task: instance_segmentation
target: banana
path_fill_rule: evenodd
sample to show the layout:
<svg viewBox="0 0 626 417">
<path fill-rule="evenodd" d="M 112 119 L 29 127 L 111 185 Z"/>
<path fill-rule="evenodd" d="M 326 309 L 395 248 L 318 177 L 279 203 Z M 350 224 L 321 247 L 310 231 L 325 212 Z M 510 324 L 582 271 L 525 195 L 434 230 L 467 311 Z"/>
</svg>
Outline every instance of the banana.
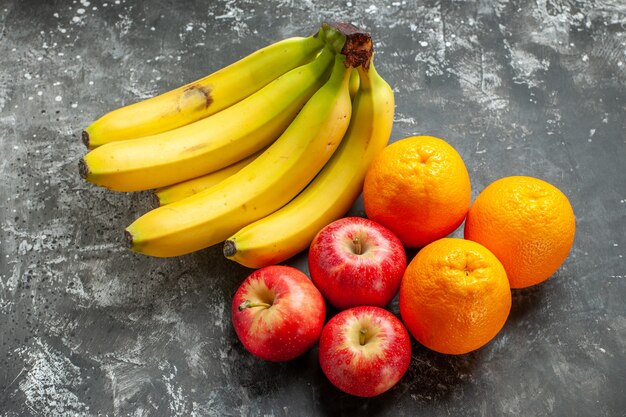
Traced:
<svg viewBox="0 0 626 417">
<path fill-rule="evenodd" d="M 222 69 L 201 79 L 152 98 L 117 109 L 101 117 L 84 130 L 82 139 L 86 146 L 92 149 L 106 143 L 157 134 L 183 126 L 218 112 L 236 103 L 260 89 L 281 75 L 312 60 L 323 47 L 323 41 L 316 36 L 300 37 L 286 39 L 265 47 Z"/>
<path fill-rule="evenodd" d="M 372 62 L 368 70 L 358 66 L 360 78 L 360 88 L 354 100 L 352 119 L 347 133 L 338 149 L 318 176 L 293 200 L 277 211 L 245 227 L 228 239 L 224 245 L 224 253 L 226 257 L 248 267 L 257 268 L 281 262 L 306 249 L 318 231 L 347 212 L 360 193 L 367 168 L 373 159 L 386 145 L 392 129 L 394 110 L 394 97 L 391 89 L 375 70 Z"/>
<path fill-rule="evenodd" d="M 126 238 L 132 250 L 152 256 L 167 257 L 185 254 L 219 243 L 246 225 L 265 216 L 278 209 L 298 194 L 324 166 L 338 146 L 348 127 L 352 108 L 348 87 L 351 70 L 345 66 L 346 56 L 337 54 L 329 81 L 317 91 L 281 136 L 262 155 L 238 172 L 222 182 L 204 191 L 182 200 L 150 211 L 138 219 L 126 229 Z"/>
<path fill-rule="evenodd" d="M 278 78 L 262 89 L 234 105 L 209 117 L 171 131 L 136 139 L 109 143 L 91 151 L 79 162 L 79 172 L 87 181 L 117 191 L 135 191 L 152 189 L 177 183 L 206 174 L 225 167 L 267 146 L 278 138 L 292 121 L 302 107 L 327 79 L 331 68 L 334 54 L 325 48 L 313 62 L 297 68 Z"/>
<path fill-rule="evenodd" d="M 351 99 L 354 99 L 358 91 L 360 83 L 360 77 L 358 71 L 352 71 L 350 80 L 349 84 L 349 88 L 350 94 Z"/>
<path fill-rule="evenodd" d="M 263 151 L 263 149 L 237 162 L 226 167 L 203 176 L 172 185 L 160 188 L 154 191 L 156 206 L 163 206 L 183 199 L 206 189 L 224 180 L 239 171 L 244 167 L 257 158 Z"/>
</svg>

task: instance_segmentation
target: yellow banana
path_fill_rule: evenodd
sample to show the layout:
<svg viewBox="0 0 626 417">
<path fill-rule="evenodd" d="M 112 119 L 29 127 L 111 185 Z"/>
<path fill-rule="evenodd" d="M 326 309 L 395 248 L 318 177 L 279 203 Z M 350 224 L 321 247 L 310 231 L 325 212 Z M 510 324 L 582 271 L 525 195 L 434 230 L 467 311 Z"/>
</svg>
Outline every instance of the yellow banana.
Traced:
<svg viewBox="0 0 626 417">
<path fill-rule="evenodd" d="M 307 248 L 318 231 L 347 212 L 360 193 L 367 168 L 373 159 L 386 145 L 391 132 L 394 112 L 394 97 L 391 89 L 375 70 L 372 63 L 368 70 L 359 66 L 360 88 L 354 100 L 352 119 L 347 133 L 338 149 L 318 176 L 293 200 L 277 211 L 245 227 L 227 240 L 224 246 L 225 256 L 247 267 L 256 268 L 281 262 Z"/>
<path fill-rule="evenodd" d="M 149 255 L 163 257 L 182 255 L 219 243 L 244 226 L 277 210 L 298 194 L 322 168 L 339 144 L 347 129 L 351 113 L 351 104 L 348 87 L 351 70 L 345 67 L 345 55 L 336 55 L 332 73 L 328 82 L 317 91 L 278 140 L 254 161 L 226 180 L 204 191 L 182 200 L 150 211 L 138 219 L 126 229 L 126 236 L 132 250 Z"/>
<path fill-rule="evenodd" d="M 360 79 L 358 71 L 352 71 L 350 80 L 349 85 L 350 96 L 353 100 L 356 95 L 358 91 L 360 83 Z"/>
<path fill-rule="evenodd" d="M 178 201 L 195 194 L 219 183 L 239 171 L 244 167 L 257 158 L 264 150 L 261 150 L 237 162 L 226 167 L 203 176 L 172 185 L 160 188 L 154 191 L 154 194 L 157 206 L 163 206 Z"/>
<path fill-rule="evenodd" d="M 317 36 L 301 37 L 286 39 L 263 48 L 224 68 L 201 79 L 152 98 L 117 109 L 101 117 L 84 130 L 82 138 L 86 146 L 94 148 L 109 142 L 131 139 L 156 134 L 186 125 L 220 111 L 236 103 L 260 89 L 281 75 L 312 60 L 323 47 L 323 43 Z"/>
<path fill-rule="evenodd" d="M 225 167 L 267 146 L 280 136 L 303 106 L 328 78 L 334 54 L 326 49 L 312 62 L 292 70 L 277 79 L 262 89 L 234 105 L 209 117 L 171 131 L 136 139 L 109 143 L 90 151 L 80 162 L 79 171 L 87 181 L 117 191 L 135 191 L 152 189 L 177 183 L 206 174 Z"/>
</svg>

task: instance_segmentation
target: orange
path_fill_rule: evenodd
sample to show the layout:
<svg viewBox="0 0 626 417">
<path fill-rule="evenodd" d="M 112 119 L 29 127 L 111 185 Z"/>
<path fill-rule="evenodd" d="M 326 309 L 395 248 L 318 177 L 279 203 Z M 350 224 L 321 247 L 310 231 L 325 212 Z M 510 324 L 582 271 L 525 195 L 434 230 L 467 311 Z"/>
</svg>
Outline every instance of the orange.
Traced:
<svg viewBox="0 0 626 417">
<path fill-rule="evenodd" d="M 493 339 L 503 326 L 509 314 L 511 306 L 511 293 L 504 268 L 497 258 L 485 247 L 475 242 L 456 238 L 445 238 L 436 241 L 421 249 L 408 266 L 402 280 L 399 299 L 401 317 L 407 328 L 417 341 L 432 350 L 447 354 L 462 354 L 478 349 Z"/>
<path fill-rule="evenodd" d="M 511 288 L 522 288 L 534 285 L 546 280 L 556 271 L 566 258 L 573 243 L 575 231 L 575 219 L 573 210 L 567 198 L 559 189 L 540 179 L 524 176 L 513 176 L 499 179 L 485 188 L 476 199 L 470 209 L 465 223 L 465 238 L 482 244 L 492 251 L 505 267 Z"/>
<path fill-rule="evenodd" d="M 382 224 L 394 232 L 406 247 L 421 247 L 454 231 L 462 222 L 469 208 L 470 202 L 470 179 L 464 163 L 460 156 L 452 146 L 440 139 L 428 136 L 417 136 L 403 139 L 388 145 L 369 167 L 365 178 L 363 192 L 364 204 L 367 217 Z"/>
</svg>

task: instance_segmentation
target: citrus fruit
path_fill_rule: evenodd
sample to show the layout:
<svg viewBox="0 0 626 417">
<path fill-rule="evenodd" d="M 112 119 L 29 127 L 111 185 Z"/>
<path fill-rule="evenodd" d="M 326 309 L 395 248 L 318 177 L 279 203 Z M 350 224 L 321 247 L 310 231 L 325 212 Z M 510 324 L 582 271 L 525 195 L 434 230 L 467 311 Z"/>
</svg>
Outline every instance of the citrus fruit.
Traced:
<svg viewBox="0 0 626 417">
<path fill-rule="evenodd" d="M 444 238 L 431 243 L 420 250 L 407 267 L 401 283 L 399 302 L 401 317 L 407 328 L 417 341 L 432 350 L 447 354 L 462 354 L 478 349 L 490 341 L 502 328 L 509 314 L 511 305 L 511 293 L 504 268 L 497 258 L 485 247 L 475 242 L 456 238 Z"/>
<path fill-rule="evenodd" d="M 573 243 L 575 231 L 575 219 L 573 210 L 566 196 L 557 188 L 545 181 L 527 176 L 512 176 L 499 179 L 488 186 L 480 193 L 470 208 L 465 225 L 465 238 L 478 242 L 490 249 L 503 264 L 512 288 L 522 288 L 534 285 L 546 280 L 556 271 L 566 258 Z"/>
<path fill-rule="evenodd" d="M 365 210 L 368 217 L 392 230 L 406 247 L 421 247 L 454 231 L 462 222 L 469 208 L 470 200 L 470 179 L 463 160 L 453 147 L 441 139 L 428 136 L 415 136 L 396 141 L 385 148 L 369 167 L 365 178 L 363 194 Z"/>
</svg>

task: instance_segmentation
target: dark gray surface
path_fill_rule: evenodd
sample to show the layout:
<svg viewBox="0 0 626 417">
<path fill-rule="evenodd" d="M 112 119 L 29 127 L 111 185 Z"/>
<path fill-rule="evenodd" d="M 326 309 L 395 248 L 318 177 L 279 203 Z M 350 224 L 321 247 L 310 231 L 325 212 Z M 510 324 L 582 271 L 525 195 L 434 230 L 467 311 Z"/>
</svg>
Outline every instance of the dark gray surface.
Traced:
<svg viewBox="0 0 626 417">
<path fill-rule="evenodd" d="M 0 357 L 0 416 L 301 416 L 306 415 L 625 416 L 626 354 L 626 264 L 624 257 L 626 222 L 626 6 L 622 0 L 587 1 L 539 0 L 534 2 L 501 0 L 421 2 L 241 1 L 37 1 L 0 0 Z M 265 363 L 251 357 L 237 341 L 229 317 L 230 298 L 249 271 L 222 258 L 219 246 L 176 259 L 154 259 L 126 252 L 122 244 L 122 229 L 149 208 L 147 194 L 116 194 L 84 183 L 77 174 L 77 160 L 86 152 L 79 139 L 81 129 L 107 111 L 194 80 L 262 46 L 285 37 L 311 33 L 323 19 L 347 20 L 370 30 L 376 42 L 377 67 L 396 92 L 397 111 L 392 140 L 416 133 L 442 136 L 460 151 L 470 172 L 474 197 L 494 179 L 513 174 L 535 175 L 554 184 L 568 194 L 577 217 L 577 236 L 568 260 L 547 283 L 514 293 L 511 317 L 496 339 L 479 351 L 463 356 L 438 355 L 414 343 L 411 367 L 401 383 L 383 396 L 367 400 L 348 397 L 331 386 L 319 369 L 316 349 L 288 364 Z M 289 263 L 305 269 L 303 254 Z M 353 212 L 363 214 L 360 201 Z"/>
</svg>

